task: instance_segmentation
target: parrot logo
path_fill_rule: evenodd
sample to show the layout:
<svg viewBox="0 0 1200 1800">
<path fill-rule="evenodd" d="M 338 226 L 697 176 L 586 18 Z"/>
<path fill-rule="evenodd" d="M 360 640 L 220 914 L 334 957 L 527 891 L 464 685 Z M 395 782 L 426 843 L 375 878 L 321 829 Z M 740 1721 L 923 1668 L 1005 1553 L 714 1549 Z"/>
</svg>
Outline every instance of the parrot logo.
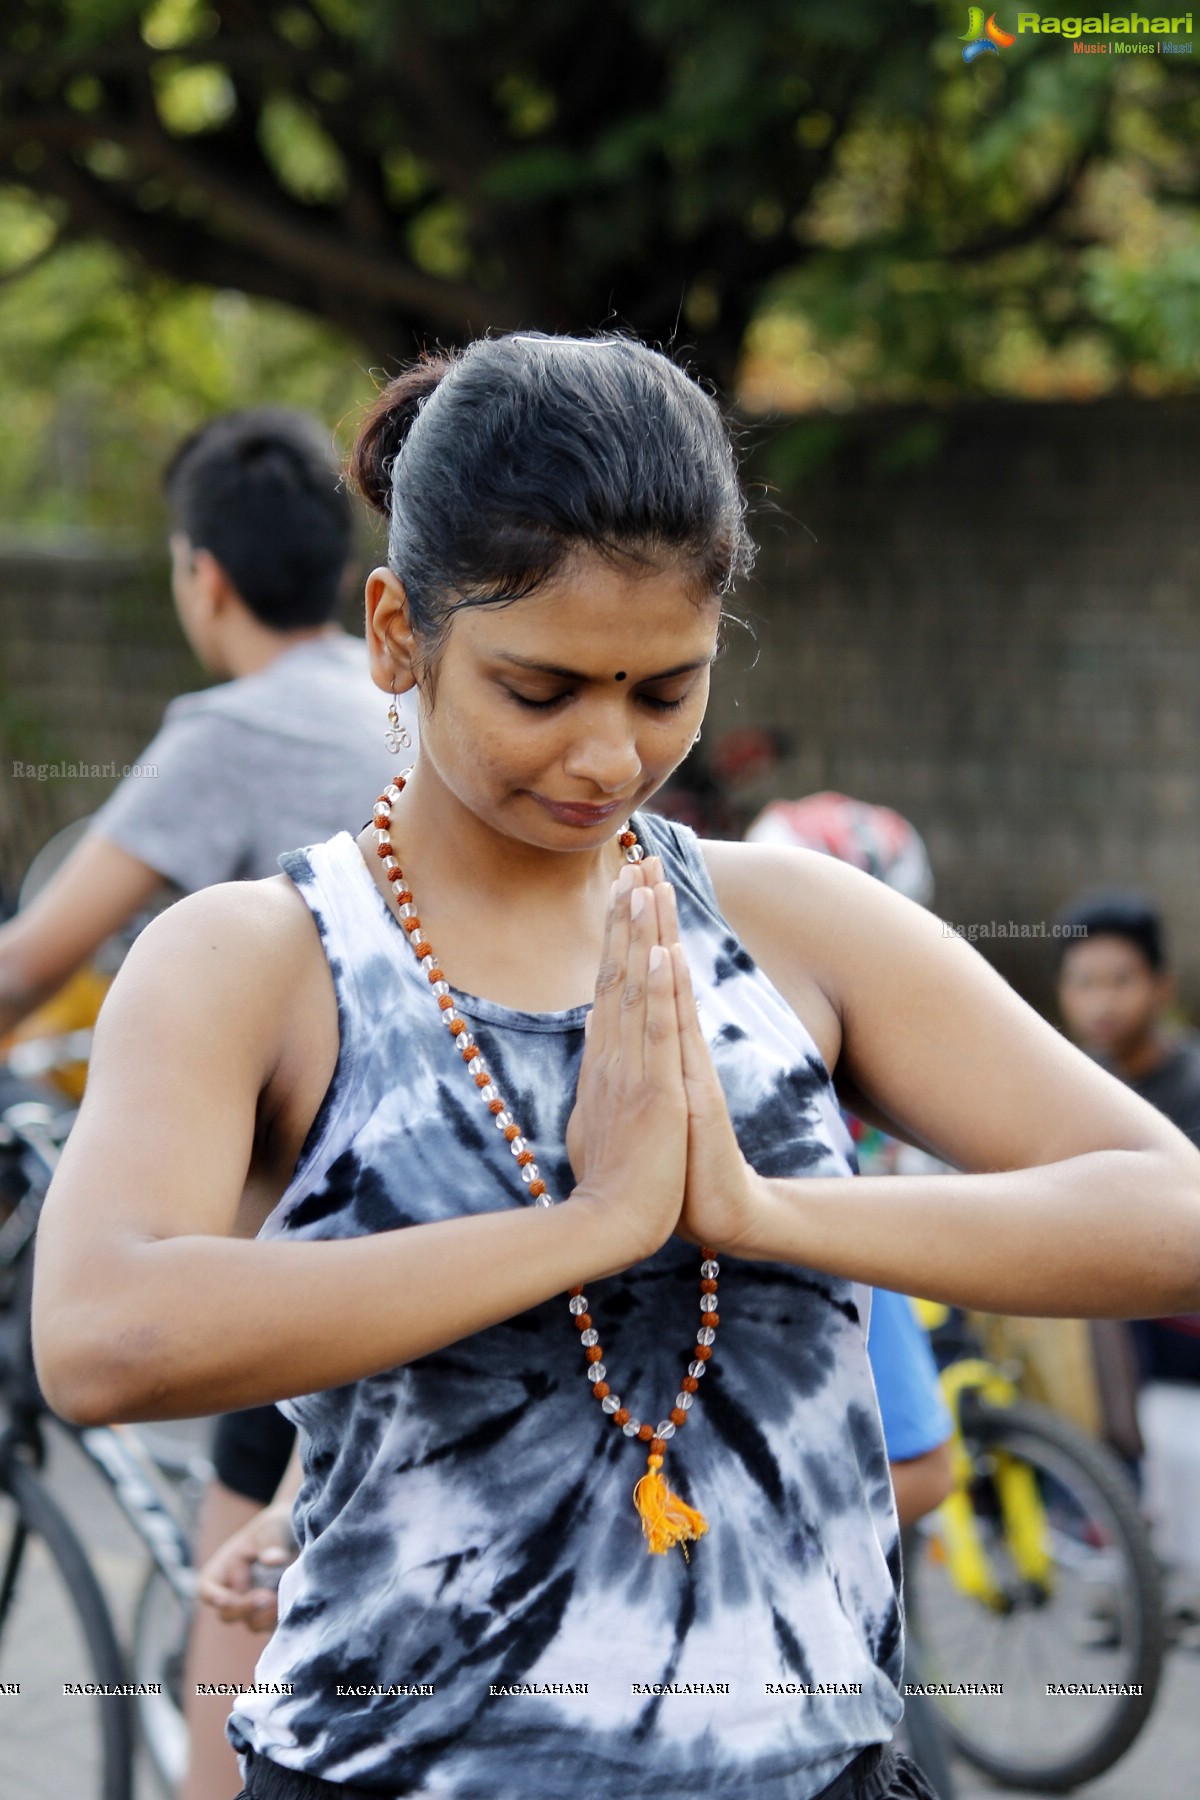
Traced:
<svg viewBox="0 0 1200 1800">
<path fill-rule="evenodd" d="M 1003 30 L 997 23 L 994 13 L 988 16 L 985 25 L 982 6 L 969 6 L 968 30 L 963 35 L 964 42 L 963 57 L 965 62 L 970 63 L 982 54 L 989 52 L 998 54 L 1000 49 L 1009 47 L 1016 42 L 1014 35 Z"/>
</svg>

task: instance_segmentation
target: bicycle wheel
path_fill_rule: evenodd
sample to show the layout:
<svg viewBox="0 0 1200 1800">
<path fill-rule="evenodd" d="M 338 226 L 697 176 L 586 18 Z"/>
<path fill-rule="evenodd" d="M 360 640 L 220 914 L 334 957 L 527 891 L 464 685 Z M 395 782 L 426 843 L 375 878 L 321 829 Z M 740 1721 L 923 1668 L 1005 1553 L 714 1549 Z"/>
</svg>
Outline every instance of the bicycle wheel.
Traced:
<svg viewBox="0 0 1200 1800">
<path fill-rule="evenodd" d="M 136 1705 L 139 1733 L 156 1778 L 168 1797 L 174 1794 L 184 1778 L 188 1760 L 188 1730 L 183 1711 L 184 1666 L 190 1614 L 162 1573 L 153 1565 L 147 1572 L 136 1609 L 133 1640 L 134 1680 L 140 1685 L 160 1685 L 161 1692 L 137 1696 Z"/>
<path fill-rule="evenodd" d="M 126 1694 L 67 1694 L 66 1683 L 118 1688 L 128 1680 L 107 1605 L 85 1551 L 66 1518 L 33 1470 L 12 1458 L 0 1473 L 0 1685 L 19 1684 L 19 1693 L 5 1692 L 0 1740 L 0 1800 L 132 1800 L 133 1704 Z"/>
<path fill-rule="evenodd" d="M 1055 1414 L 1027 1402 L 992 1409 L 976 1399 L 964 1409 L 962 1428 L 974 1471 L 969 1493 L 975 1532 L 1001 1594 L 995 1606 L 971 1595 L 956 1581 L 941 1510 L 917 1524 L 905 1573 L 908 1618 L 925 1683 L 931 1684 L 949 1736 L 961 1755 L 1005 1786 L 1064 1793 L 1111 1767 L 1137 1737 L 1152 1710 L 1161 1672 L 1164 1638 L 1161 1581 L 1130 1482 L 1111 1453 Z M 1051 1559 L 1045 1582 L 1021 1576 L 1003 1516 L 1003 1485 L 1020 1468 Z"/>
</svg>

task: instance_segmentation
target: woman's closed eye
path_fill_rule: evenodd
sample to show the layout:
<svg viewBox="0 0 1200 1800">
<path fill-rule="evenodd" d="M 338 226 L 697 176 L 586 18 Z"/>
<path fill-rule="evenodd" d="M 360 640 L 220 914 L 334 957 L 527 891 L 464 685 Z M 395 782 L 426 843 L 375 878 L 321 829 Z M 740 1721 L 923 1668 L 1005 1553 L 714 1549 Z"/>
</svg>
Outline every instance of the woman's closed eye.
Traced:
<svg viewBox="0 0 1200 1800">
<path fill-rule="evenodd" d="M 560 706 L 575 696 L 575 690 L 564 691 L 548 696 L 531 696 L 506 686 L 506 692 L 517 705 L 528 710 L 547 711 Z M 681 708 L 688 696 L 689 689 L 677 697 L 668 698 L 645 692 L 635 692 L 634 698 L 654 712 L 662 714 L 674 712 Z"/>
<path fill-rule="evenodd" d="M 505 690 L 514 702 L 524 708 L 541 711 L 550 709 L 560 705 L 563 701 L 573 697 L 569 691 L 546 697 L 535 697 L 523 694 L 506 686 Z"/>
</svg>

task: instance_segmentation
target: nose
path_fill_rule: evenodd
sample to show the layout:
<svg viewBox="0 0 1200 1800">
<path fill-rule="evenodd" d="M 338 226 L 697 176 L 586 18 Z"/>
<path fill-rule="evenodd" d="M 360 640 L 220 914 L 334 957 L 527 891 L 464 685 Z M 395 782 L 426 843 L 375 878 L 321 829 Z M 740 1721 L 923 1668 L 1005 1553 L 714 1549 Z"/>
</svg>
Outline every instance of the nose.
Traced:
<svg viewBox="0 0 1200 1800">
<path fill-rule="evenodd" d="M 615 794 L 636 784 L 643 770 L 633 723 L 623 705 L 578 720 L 579 728 L 564 756 L 564 771 L 571 779 L 589 783 L 601 792 Z"/>
</svg>

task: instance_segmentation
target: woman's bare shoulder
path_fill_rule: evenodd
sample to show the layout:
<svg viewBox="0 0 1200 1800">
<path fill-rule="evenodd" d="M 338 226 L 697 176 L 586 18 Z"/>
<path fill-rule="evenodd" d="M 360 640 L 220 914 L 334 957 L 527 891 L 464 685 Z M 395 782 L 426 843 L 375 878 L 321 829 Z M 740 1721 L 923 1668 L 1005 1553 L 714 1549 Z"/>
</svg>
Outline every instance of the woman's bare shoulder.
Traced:
<svg viewBox="0 0 1200 1800">
<path fill-rule="evenodd" d="M 97 1038 L 100 1056 L 125 1022 L 134 1027 L 151 1019 L 171 1018 L 176 1039 L 210 1048 L 237 1040 L 269 1065 L 306 1011 L 318 1011 L 331 978 L 312 915 L 291 881 L 282 875 L 261 880 L 219 884 L 182 898 L 152 921 L 134 942 L 103 1009 Z"/>
<path fill-rule="evenodd" d="M 845 953 L 847 924 L 873 903 L 871 879 L 817 852 L 783 846 L 704 840 L 700 845 L 721 912 L 742 942 L 806 1024 L 831 1069 L 837 1060 L 842 1041 L 842 1002 L 838 971 Z"/>
<path fill-rule="evenodd" d="M 291 880 L 283 874 L 259 880 L 220 883 L 183 897 L 158 915 L 137 937 L 123 968 L 149 967 L 181 957 L 208 957 L 215 953 L 223 964 L 256 967 L 264 980 L 296 971 L 295 958 L 321 952 L 312 914 Z"/>
</svg>

